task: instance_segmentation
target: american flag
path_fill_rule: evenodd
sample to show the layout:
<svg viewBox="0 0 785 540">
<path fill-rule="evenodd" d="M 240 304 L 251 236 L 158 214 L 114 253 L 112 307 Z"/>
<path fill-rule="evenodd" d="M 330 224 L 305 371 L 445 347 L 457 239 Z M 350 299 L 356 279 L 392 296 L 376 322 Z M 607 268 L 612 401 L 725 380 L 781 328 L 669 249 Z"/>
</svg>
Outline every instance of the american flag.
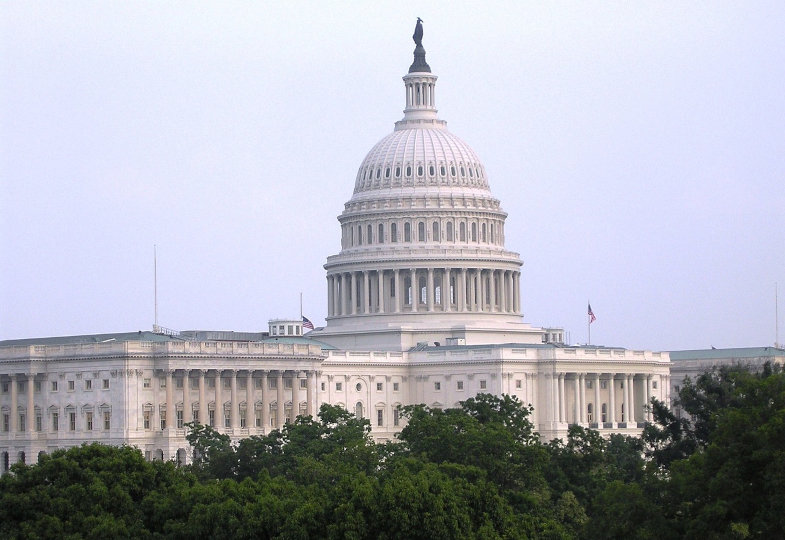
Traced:
<svg viewBox="0 0 785 540">
<path fill-rule="evenodd" d="M 302 319 L 303 327 L 312 330 L 314 330 L 314 326 L 312 322 L 306 317 L 302 315 Z"/>
<path fill-rule="evenodd" d="M 596 318 L 592 310 L 590 303 L 588 304 L 588 308 L 589 324 L 590 324 L 596 320 Z"/>
</svg>

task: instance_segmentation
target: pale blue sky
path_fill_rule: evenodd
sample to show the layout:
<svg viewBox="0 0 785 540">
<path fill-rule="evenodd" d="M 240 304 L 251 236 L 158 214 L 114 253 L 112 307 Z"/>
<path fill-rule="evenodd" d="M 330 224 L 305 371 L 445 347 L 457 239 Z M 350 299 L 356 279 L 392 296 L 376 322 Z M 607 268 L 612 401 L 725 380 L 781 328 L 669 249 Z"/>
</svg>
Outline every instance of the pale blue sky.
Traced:
<svg viewBox="0 0 785 540">
<path fill-rule="evenodd" d="M 477 151 L 489 173 L 491 188 L 508 213 L 506 246 L 523 257 L 522 299 L 526 322 L 565 327 L 573 343 L 586 341 L 586 303 L 589 298 L 598 320 L 592 325 L 592 342 L 632 348 L 669 349 L 766 345 L 774 342 L 774 284 L 778 281 L 785 315 L 785 12 L 784 2 L 580 2 L 477 3 L 257 2 L 3 2 L 0 11 L 0 339 L 149 329 L 153 321 L 153 243 L 158 245 L 159 323 L 175 329 L 263 330 L 269 318 L 298 316 L 301 290 L 307 317 L 322 325 L 326 311 L 325 258 L 339 250 L 338 215 L 351 195 L 356 171 L 366 152 L 403 116 L 403 77 L 411 62 L 413 21 L 424 18 L 427 60 L 438 76 L 437 105 L 449 128 Z"/>
</svg>

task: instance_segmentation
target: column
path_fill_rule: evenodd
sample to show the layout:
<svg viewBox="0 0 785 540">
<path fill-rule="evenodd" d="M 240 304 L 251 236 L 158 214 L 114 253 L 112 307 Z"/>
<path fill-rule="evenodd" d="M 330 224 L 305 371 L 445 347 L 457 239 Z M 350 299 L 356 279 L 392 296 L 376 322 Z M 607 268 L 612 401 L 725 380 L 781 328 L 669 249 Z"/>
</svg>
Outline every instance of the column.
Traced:
<svg viewBox="0 0 785 540">
<path fill-rule="evenodd" d="M 27 384 L 27 413 L 26 431 L 32 435 L 35 429 L 34 388 L 35 373 L 29 373 L 27 376 L 28 379 Z M 33 456 L 31 455 L 28 460 L 28 463 L 32 463 Z M 44 412 L 42 406 L 42 416 Z"/>
<path fill-rule="evenodd" d="M 602 427 L 602 410 L 600 398 L 600 375 L 598 372 L 594 377 L 594 403 L 593 407 L 594 411 L 594 420 L 598 427 Z"/>
<path fill-rule="evenodd" d="M 216 369 L 215 382 L 215 428 L 221 430 L 225 429 L 224 412 L 222 397 L 222 377 L 221 379 L 222 371 Z"/>
<path fill-rule="evenodd" d="M 550 375 L 551 383 L 551 402 L 553 414 L 553 418 L 554 422 L 559 422 L 559 409 L 558 386 L 558 376 L 554 373 Z"/>
<path fill-rule="evenodd" d="M 458 311 L 463 312 L 467 311 L 466 306 L 466 268 L 460 268 L 460 274 L 459 283 L 457 283 L 456 292 L 456 299 Z"/>
<path fill-rule="evenodd" d="M 435 293 L 434 274 L 433 268 L 428 268 L 427 271 L 426 299 L 427 301 L 427 312 L 434 312 Z"/>
<path fill-rule="evenodd" d="M 190 422 L 192 418 L 192 411 L 190 397 L 190 385 L 189 370 L 184 368 L 183 373 L 183 395 L 182 399 L 183 405 L 183 424 Z"/>
<path fill-rule="evenodd" d="M 646 388 L 645 392 L 646 400 L 646 404 L 645 421 L 651 422 L 652 418 L 652 414 L 650 406 L 651 396 L 651 385 L 652 375 L 646 375 Z"/>
<path fill-rule="evenodd" d="M 489 298 L 490 310 L 492 312 L 497 312 L 496 305 L 496 271 L 492 269 L 489 271 L 490 287 L 489 291 L 490 299 Z"/>
<path fill-rule="evenodd" d="M 500 299 L 499 311 L 506 313 L 507 311 L 507 271 L 500 271 L 499 281 L 500 291 L 499 297 Z"/>
<path fill-rule="evenodd" d="M 327 274 L 326 279 L 327 279 L 328 299 L 327 303 L 328 311 L 328 317 L 333 316 L 333 300 L 334 302 L 333 289 L 332 276 Z"/>
<path fill-rule="evenodd" d="M 199 370 L 198 389 L 199 387 L 199 423 L 202 425 L 207 425 L 208 421 L 208 403 L 206 398 L 205 383 L 205 370 Z"/>
<path fill-rule="evenodd" d="M 419 296 L 418 286 L 416 274 L 416 269 L 410 269 L 410 277 L 412 297 L 412 301 L 411 306 L 412 312 L 418 312 Z"/>
<path fill-rule="evenodd" d="M 443 269 L 442 280 L 442 307 L 443 311 L 448 312 L 452 310 L 451 301 L 451 282 L 450 277 L 451 269 L 447 267 Z"/>
<path fill-rule="evenodd" d="M 488 299 L 486 297 L 486 289 L 485 282 L 484 273 L 487 273 L 482 269 L 478 269 L 478 285 L 479 289 L 478 300 L 478 311 L 486 311 L 486 304 Z"/>
<path fill-rule="evenodd" d="M 280 429 L 284 426 L 285 413 L 284 390 L 283 373 L 284 372 L 279 370 L 277 376 L 277 389 L 277 428 Z"/>
<path fill-rule="evenodd" d="M 363 311 L 364 315 L 369 313 L 370 301 L 370 285 L 369 280 L 370 276 L 368 271 L 362 271 L 363 279 L 363 292 L 362 297 Z"/>
<path fill-rule="evenodd" d="M 629 410 L 630 408 L 629 414 L 630 422 L 636 422 L 635 406 L 634 387 L 634 374 L 628 375 L 629 379 L 629 405 L 630 403 Z"/>
<path fill-rule="evenodd" d="M 230 414 L 230 425 L 233 431 L 239 428 L 239 404 L 237 392 L 237 370 L 229 370 L 230 376 L 231 407 Z"/>
<path fill-rule="evenodd" d="M 615 388 L 614 384 L 615 380 L 615 374 L 611 372 L 609 383 L 609 404 L 608 419 L 612 426 L 610 427 L 615 427 Z"/>
<path fill-rule="evenodd" d="M 514 312 L 513 298 L 514 296 L 514 288 L 513 281 L 514 279 L 512 271 L 508 271 L 506 276 L 507 286 L 507 312 Z"/>
<path fill-rule="evenodd" d="M 587 416 L 586 395 L 585 388 L 586 386 L 585 373 L 579 374 L 580 404 L 580 420 L 581 424 L 587 424 Z"/>
<path fill-rule="evenodd" d="M 348 274 L 344 273 L 341 273 L 341 315 L 348 315 L 351 311 L 350 312 L 349 296 L 350 280 Z"/>
<path fill-rule="evenodd" d="M 560 372 L 559 377 L 559 410 L 560 422 L 566 422 L 566 413 L 565 390 L 565 374 Z"/>
<path fill-rule="evenodd" d="M 623 388 L 621 393 L 622 395 L 622 400 L 623 410 L 622 421 L 629 422 L 630 415 L 629 414 L 629 396 L 628 391 L 629 387 L 627 374 L 622 374 L 622 380 Z"/>
<path fill-rule="evenodd" d="M 394 269 L 393 273 L 395 297 L 392 298 L 394 306 L 393 313 L 399 313 L 401 309 L 401 304 L 403 296 L 403 292 L 401 288 L 399 276 L 399 269 Z"/>
<path fill-rule="evenodd" d="M 581 419 L 580 401 L 580 377 L 578 373 L 575 373 L 574 380 L 574 423 L 576 424 L 580 423 Z"/>
<path fill-rule="evenodd" d="M 246 409 L 245 413 L 246 423 L 246 428 L 250 428 L 254 426 L 255 411 L 254 396 L 254 387 L 253 370 L 249 369 L 246 376 Z"/>
<path fill-rule="evenodd" d="M 351 308 L 349 312 L 354 316 L 357 312 L 357 281 L 356 272 L 351 272 L 350 277 L 350 292 L 347 296 L 351 304 Z"/>
<path fill-rule="evenodd" d="M 314 404 L 313 400 L 316 381 L 315 380 L 315 371 L 306 371 L 306 414 L 314 417 Z"/>
<path fill-rule="evenodd" d="M 384 299 L 385 301 L 384 292 L 384 270 L 377 270 L 378 284 L 378 306 L 377 313 L 384 313 Z"/>
<path fill-rule="evenodd" d="M 10 374 L 11 382 L 11 400 L 10 423 L 10 436 L 13 438 L 18 426 L 18 380 L 16 374 Z M 9 457 L 10 455 L 10 448 L 9 450 Z"/>
<path fill-rule="evenodd" d="M 520 272 L 514 272 L 513 277 L 513 309 L 515 313 L 520 313 Z"/>
<path fill-rule="evenodd" d="M 294 371 L 292 378 L 292 407 L 290 413 L 290 422 L 294 423 L 299 413 L 299 383 L 300 385 L 298 374 L 299 376 L 299 371 Z"/>
<path fill-rule="evenodd" d="M 174 419 L 175 417 L 174 411 L 173 388 L 173 370 L 166 370 L 165 374 L 166 386 L 166 409 L 165 418 L 167 431 L 175 427 Z"/>
<path fill-rule="evenodd" d="M 333 304 L 332 308 L 333 312 L 333 316 L 341 315 L 340 302 L 340 276 L 334 274 L 332 275 L 333 297 Z"/>
<path fill-rule="evenodd" d="M 270 428 L 270 401 L 269 396 L 270 392 L 268 384 L 268 371 L 262 371 L 261 374 L 262 398 L 262 411 L 261 420 L 262 426 L 260 427 L 264 430 L 264 434 L 268 432 Z"/>
</svg>

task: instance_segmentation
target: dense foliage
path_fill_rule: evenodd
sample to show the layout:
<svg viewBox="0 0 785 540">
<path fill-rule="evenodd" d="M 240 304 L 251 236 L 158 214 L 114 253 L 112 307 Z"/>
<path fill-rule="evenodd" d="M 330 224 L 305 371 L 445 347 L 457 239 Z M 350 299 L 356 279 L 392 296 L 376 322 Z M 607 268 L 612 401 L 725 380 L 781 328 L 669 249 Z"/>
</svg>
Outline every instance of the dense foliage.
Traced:
<svg viewBox="0 0 785 540">
<path fill-rule="evenodd" d="M 369 423 L 338 407 L 323 405 L 317 418 L 303 417 L 268 435 L 248 438 L 233 446 L 228 437 L 206 426 L 190 425 L 188 438 L 196 457 L 193 465 L 179 468 L 169 462 L 146 462 L 137 449 L 88 445 L 43 456 L 36 466 L 13 465 L 12 473 L 0 478 L 0 537 L 7 538 L 424 538 L 783 538 L 785 518 L 785 373 L 769 368 L 759 374 L 733 368 L 714 371 L 686 383 L 679 397 L 680 418 L 658 401 L 651 404 L 655 419 L 639 438 L 614 435 L 606 439 L 593 430 L 572 426 L 566 439 L 542 444 L 529 419 L 532 410 L 511 396 L 477 395 L 457 409 L 439 410 L 420 405 L 402 409 L 408 421 L 397 442 L 379 446 L 371 440 Z"/>
</svg>

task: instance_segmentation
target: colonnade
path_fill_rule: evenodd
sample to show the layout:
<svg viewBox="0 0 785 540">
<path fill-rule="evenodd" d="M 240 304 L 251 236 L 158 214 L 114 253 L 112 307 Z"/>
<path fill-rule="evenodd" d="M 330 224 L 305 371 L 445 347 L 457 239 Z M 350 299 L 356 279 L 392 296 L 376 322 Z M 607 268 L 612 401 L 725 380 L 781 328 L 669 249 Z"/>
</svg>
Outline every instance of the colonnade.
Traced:
<svg viewBox="0 0 785 540">
<path fill-rule="evenodd" d="M 479 268 L 443 268 L 380 269 L 345 272 L 334 272 L 327 275 L 328 287 L 328 317 L 364 314 L 412 312 L 473 312 L 520 313 L 520 271 Z"/>
<path fill-rule="evenodd" d="M 637 427 L 637 422 L 652 422 L 652 412 L 646 407 L 654 396 L 668 404 L 670 395 L 669 375 L 663 375 L 624 373 L 590 373 L 572 372 L 572 373 L 551 373 L 552 420 L 559 423 L 596 424 L 606 428 L 613 428 L 624 422 L 629 427 Z M 572 398 L 572 406 L 568 408 L 568 393 Z M 636 390 L 636 383 L 640 388 L 640 396 Z"/>
</svg>

